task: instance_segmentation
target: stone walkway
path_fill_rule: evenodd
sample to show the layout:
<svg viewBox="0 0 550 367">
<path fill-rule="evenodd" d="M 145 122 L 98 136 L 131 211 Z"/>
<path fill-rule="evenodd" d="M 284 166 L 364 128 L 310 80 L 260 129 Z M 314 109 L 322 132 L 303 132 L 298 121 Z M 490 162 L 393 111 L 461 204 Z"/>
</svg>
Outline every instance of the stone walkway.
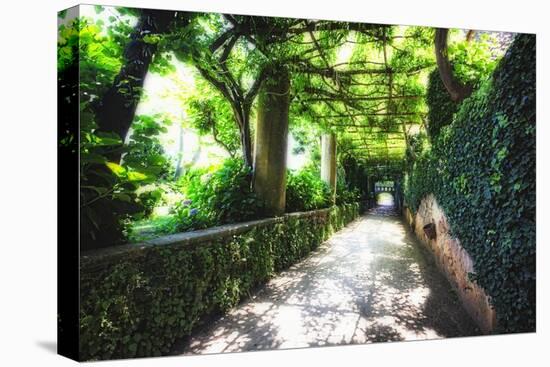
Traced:
<svg viewBox="0 0 550 367">
<path fill-rule="evenodd" d="M 378 207 L 355 221 L 329 239 L 307 258 L 276 277 L 254 295 L 223 317 L 197 333 L 178 348 L 185 354 L 200 354 L 362 343 L 413 340 L 475 335 L 480 334 L 461 306 L 449 283 L 438 271 L 429 254 L 412 236 L 390 207 Z"/>
</svg>

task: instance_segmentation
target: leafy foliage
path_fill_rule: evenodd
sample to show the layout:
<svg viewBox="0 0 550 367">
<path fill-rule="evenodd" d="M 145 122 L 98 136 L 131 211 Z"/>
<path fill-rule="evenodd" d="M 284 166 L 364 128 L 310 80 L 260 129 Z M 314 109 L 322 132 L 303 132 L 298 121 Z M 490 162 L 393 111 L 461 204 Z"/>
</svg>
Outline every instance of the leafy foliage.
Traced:
<svg viewBox="0 0 550 367">
<path fill-rule="evenodd" d="M 132 125 L 132 134 L 128 143 L 124 145 L 117 133 L 98 131 L 95 104 L 113 83 L 121 68 L 124 57 L 123 51 L 132 30 L 130 13 L 123 8 L 108 10 L 112 13 L 111 26 L 105 27 L 101 18 L 95 21 L 85 17 L 77 18 L 59 27 L 58 56 L 58 69 L 61 80 L 65 73 L 77 68 L 79 77 L 79 93 L 68 96 L 68 103 L 78 103 L 80 111 L 80 162 L 81 240 L 82 250 L 121 243 L 126 240 L 125 224 L 130 218 L 141 217 L 149 215 L 161 196 L 158 190 L 147 190 L 137 194 L 139 188 L 171 174 L 171 164 L 165 156 L 157 135 L 166 131 L 167 122 L 157 116 L 137 115 Z M 123 153 L 122 163 L 116 157 Z M 67 142 L 75 137 L 67 137 Z M 105 11 L 102 6 L 98 11 Z"/>
<path fill-rule="evenodd" d="M 250 187 L 250 169 L 244 166 L 241 160 L 228 158 L 220 168 L 212 172 L 201 170 L 190 171 L 186 177 L 185 194 L 188 199 L 180 203 L 175 210 L 178 223 L 177 230 L 182 231 L 197 229 L 223 224 L 250 220 L 261 216 L 263 206 Z"/>
<path fill-rule="evenodd" d="M 192 126 L 198 129 L 199 133 L 211 135 L 218 144 L 220 145 L 233 157 L 238 155 L 240 150 L 240 142 L 239 131 L 235 125 L 232 111 L 230 105 L 220 96 L 212 91 L 212 88 L 199 83 L 200 86 L 197 92 L 189 101 L 188 108 Z"/>
<path fill-rule="evenodd" d="M 331 193 L 330 188 L 326 183 L 322 181 L 319 175 L 306 168 L 298 172 L 287 171 L 286 196 L 286 212 L 295 212 L 313 210 L 327 207 L 331 205 Z"/>
<path fill-rule="evenodd" d="M 456 112 L 459 106 L 459 103 L 454 102 L 446 89 L 440 76 L 439 70 L 436 67 L 429 75 L 428 85 L 426 95 L 427 103 L 429 107 L 427 118 L 427 132 L 430 137 L 435 139 L 439 134 L 442 127 L 448 125 L 452 122 L 454 113 Z"/>
<path fill-rule="evenodd" d="M 475 272 L 472 276 L 488 293 L 497 312 L 497 325 L 500 332 L 525 332 L 535 330 L 535 191 L 535 171 L 536 153 L 534 141 L 535 135 L 535 37 L 531 35 L 517 35 L 511 47 L 496 69 L 491 80 L 484 82 L 480 89 L 462 103 L 452 124 L 444 128 L 435 143 L 418 159 L 405 183 L 405 197 L 409 207 L 414 211 L 427 193 L 434 193 L 449 219 L 453 233 L 459 239 L 474 261 Z"/>
<path fill-rule="evenodd" d="M 496 62 L 493 58 L 490 52 L 491 41 L 485 34 L 480 41 L 464 41 L 452 43 L 449 49 L 454 76 L 463 84 L 469 84 L 477 87 L 481 81 L 487 78 L 494 69 Z M 427 118 L 427 132 L 431 139 L 435 139 L 439 134 L 442 127 L 448 125 L 452 122 L 454 113 L 456 113 L 460 104 L 452 100 L 443 83 L 439 74 L 439 70 L 436 67 L 429 75 L 426 97 L 427 103 L 429 107 Z"/>
<path fill-rule="evenodd" d="M 132 127 L 132 133 L 126 147 L 127 153 L 123 158 L 123 164 L 131 167 L 140 172 L 156 179 L 162 179 L 173 175 L 172 165 L 170 161 L 164 154 L 164 150 L 157 135 L 167 132 L 166 126 L 170 124 L 170 121 L 162 119 L 159 115 L 154 116 L 144 115 L 140 115 L 135 117 Z"/>
<path fill-rule="evenodd" d="M 123 241 L 123 230 L 122 221 L 130 214 L 139 211 L 133 192 L 143 176 L 129 168 L 108 160 L 109 155 L 121 151 L 122 142 L 116 134 L 97 132 L 92 104 L 106 89 L 112 82 L 121 65 L 123 43 L 129 29 L 125 22 L 111 28 L 109 38 L 103 34 L 103 24 L 82 17 L 72 20 L 69 24 L 60 26 L 60 37 L 58 43 L 58 69 L 60 77 L 76 68 L 79 74 L 79 93 L 67 96 L 65 104 L 78 103 L 80 111 L 80 174 L 81 190 L 80 194 L 81 210 L 81 234 L 82 248 L 86 249 L 95 246 L 104 246 Z M 69 141 L 75 137 L 67 137 Z"/>
<path fill-rule="evenodd" d="M 367 183 L 369 179 L 368 176 L 368 163 L 363 160 L 360 160 L 352 156 L 346 156 L 341 158 L 340 170 L 337 176 L 337 181 L 336 200 L 337 204 L 342 203 L 350 203 L 358 201 L 363 201 L 367 199 L 369 194 Z"/>
<path fill-rule="evenodd" d="M 333 207 L 326 212 L 270 219 L 268 224 L 253 227 L 240 234 L 211 240 L 207 243 L 177 244 L 127 248 L 106 256 L 88 256 L 81 261 L 81 280 L 80 351 L 84 360 L 157 356 L 169 353 L 173 344 L 177 339 L 188 335 L 210 315 L 227 310 L 236 305 L 256 285 L 263 283 L 277 272 L 287 268 L 314 249 L 333 232 L 358 216 L 358 204 Z"/>
<path fill-rule="evenodd" d="M 350 188 L 346 185 L 337 181 L 336 196 L 336 204 L 338 205 L 346 203 L 351 203 L 359 201 L 361 199 L 361 195 L 358 188 Z"/>
<path fill-rule="evenodd" d="M 450 55 L 453 66 L 453 73 L 461 82 L 466 83 L 475 84 L 484 79 L 492 73 L 497 63 L 491 52 L 491 47 L 495 41 L 490 36 L 484 34 L 479 37 L 481 39 L 474 41 L 469 41 L 465 40 L 458 42 L 450 43 L 448 51 Z"/>
</svg>

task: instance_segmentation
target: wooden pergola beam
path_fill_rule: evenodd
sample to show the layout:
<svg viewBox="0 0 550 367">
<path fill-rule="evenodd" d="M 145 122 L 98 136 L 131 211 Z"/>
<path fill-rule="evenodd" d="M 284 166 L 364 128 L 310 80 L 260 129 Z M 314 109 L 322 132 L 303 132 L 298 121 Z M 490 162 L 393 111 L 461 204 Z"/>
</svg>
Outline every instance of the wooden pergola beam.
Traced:
<svg viewBox="0 0 550 367">
<path fill-rule="evenodd" d="M 348 115 L 344 114 L 338 115 L 317 115 L 316 118 L 348 118 L 352 116 L 354 117 L 381 116 L 420 116 L 427 115 L 424 113 L 414 112 L 392 113 L 382 113 L 378 112 L 380 113 L 360 113 Z"/>
<path fill-rule="evenodd" d="M 382 126 L 370 125 L 362 125 L 358 124 L 354 125 L 350 124 L 331 124 L 328 126 L 335 127 L 347 127 L 351 128 L 368 129 L 379 128 Z M 378 131 L 374 131 L 372 132 L 387 133 L 402 133 L 402 131 L 400 130 L 380 130 Z"/>
<path fill-rule="evenodd" d="M 388 96 L 363 97 L 350 97 L 339 99 L 328 97 L 316 97 L 303 100 L 306 102 L 316 102 L 329 101 L 333 102 L 338 101 L 350 101 L 348 100 L 357 101 L 376 101 L 380 100 L 384 101 L 390 99 L 409 99 L 424 98 L 424 95 L 399 95 L 395 96 L 390 97 Z"/>
</svg>

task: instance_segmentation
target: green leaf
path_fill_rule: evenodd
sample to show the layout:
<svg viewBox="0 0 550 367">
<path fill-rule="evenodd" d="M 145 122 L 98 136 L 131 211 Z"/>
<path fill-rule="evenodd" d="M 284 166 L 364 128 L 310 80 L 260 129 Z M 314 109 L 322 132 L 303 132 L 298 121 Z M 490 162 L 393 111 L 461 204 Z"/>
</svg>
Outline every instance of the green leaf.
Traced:
<svg viewBox="0 0 550 367">
<path fill-rule="evenodd" d="M 130 196 L 127 194 L 122 193 L 118 193 L 114 195 L 113 194 L 113 199 L 118 200 L 119 200 L 130 203 L 132 201 Z"/>
<path fill-rule="evenodd" d="M 162 38 L 158 35 L 147 35 L 143 37 L 143 41 L 146 43 L 151 44 L 157 44 L 161 39 Z"/>
<path fill-rule="evenodd" d="M 122 143 L 121 139 L 119 137 L 109 136 L 96 136 L 95 138 L 94 145 L 99 146 L 108 146 L 121 145 Z"/>
<path fill-rule="evenodd" d="M 134 171 L 131 171 L 127 173 L 127 178 L 128 176 L 129 181 L 142 181 L 147 179 L 148 177 L 148 176 L 142 173 Z"/>
<path fill-rule="evenodd" d="M 127 171 L 126 170 L 125 168 L 118 164 L 113 162 L 107 162 L 106 165 L 115 175 L 119 177 L 123 177 L 125 176 Z"/>
</svg>

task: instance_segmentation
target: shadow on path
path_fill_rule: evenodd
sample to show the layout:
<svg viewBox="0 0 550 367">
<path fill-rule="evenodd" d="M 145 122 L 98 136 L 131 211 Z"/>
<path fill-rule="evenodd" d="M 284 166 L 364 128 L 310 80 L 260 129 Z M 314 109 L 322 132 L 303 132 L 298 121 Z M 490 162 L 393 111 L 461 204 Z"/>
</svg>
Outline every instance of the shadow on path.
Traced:
<svg viewBox="0 0 550 367">
<path fill-rule="evenodd" d="M 333 236 L 307 258 L 279 275 L 226 315 L 199 331 L 176 348 L 173 353 L 198 354 L 362 343 L 427 339 L 476 335 L 481 334 L 461 306 L 449 283 L 438 271 L 429 253 L 414 239 L 391 207 L 380 206 L 372 210 Z"/>
</svg>

